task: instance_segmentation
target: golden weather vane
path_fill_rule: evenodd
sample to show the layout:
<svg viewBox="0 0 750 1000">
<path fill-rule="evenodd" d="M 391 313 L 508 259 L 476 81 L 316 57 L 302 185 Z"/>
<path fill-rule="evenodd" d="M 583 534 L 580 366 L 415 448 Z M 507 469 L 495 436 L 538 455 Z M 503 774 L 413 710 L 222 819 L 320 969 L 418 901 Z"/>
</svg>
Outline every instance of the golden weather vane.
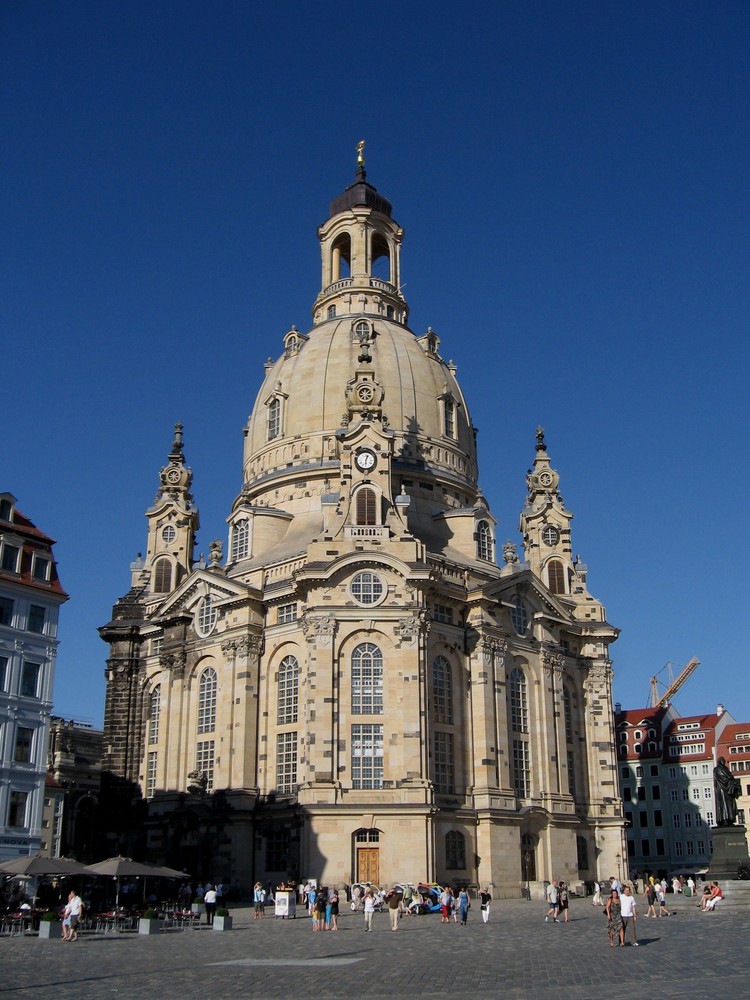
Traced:
<svg viewBox="0 0 750 1000">
<path fill-rule="evenodd" d="M 365 140 L 360 140 L 357 146 L 357 163 L 359 168 L 363 168 L 365 164 L 364 154 Z"/>
</svg>

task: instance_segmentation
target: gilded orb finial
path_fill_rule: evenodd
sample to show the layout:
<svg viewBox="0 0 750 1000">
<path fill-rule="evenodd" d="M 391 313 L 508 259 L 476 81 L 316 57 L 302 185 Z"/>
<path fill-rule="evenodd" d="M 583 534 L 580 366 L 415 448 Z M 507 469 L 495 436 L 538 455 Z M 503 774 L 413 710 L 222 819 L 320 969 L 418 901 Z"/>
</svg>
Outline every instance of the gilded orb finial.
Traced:
<svg viewBox="0 0 750 1000">
<path fill-rule="evenodd" d="M 363 168 L 365 164 L 364 154 L 365 140 L 360 140 L 357 146 L 357 164 L 359 168 Z"/>
</svg>

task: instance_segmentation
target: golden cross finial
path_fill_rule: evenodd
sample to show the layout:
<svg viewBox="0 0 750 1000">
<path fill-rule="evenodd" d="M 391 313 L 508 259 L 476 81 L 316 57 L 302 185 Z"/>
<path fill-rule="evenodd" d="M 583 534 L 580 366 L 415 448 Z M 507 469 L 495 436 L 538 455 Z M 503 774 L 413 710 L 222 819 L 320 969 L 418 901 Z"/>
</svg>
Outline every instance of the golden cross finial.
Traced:
<svg viewBox="0 0 750 1000">
<path fill-rule="evenodd" d="M 365 140 L 360 140 L 357 146 L 357 163 L 360 168 L 364 167 L 365 163 L 364 154 Z"/>
</svg>

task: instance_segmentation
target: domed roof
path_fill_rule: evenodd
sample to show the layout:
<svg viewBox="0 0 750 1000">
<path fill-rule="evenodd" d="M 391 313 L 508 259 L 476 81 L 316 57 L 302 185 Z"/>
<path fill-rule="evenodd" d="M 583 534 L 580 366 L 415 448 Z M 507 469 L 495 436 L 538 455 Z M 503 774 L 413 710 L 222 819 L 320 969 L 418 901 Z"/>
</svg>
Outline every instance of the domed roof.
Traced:
<svg viewBox="0 0 750 1000">
<path fill-rule="evenodd" d="M 294 454 L 308 453 L 308 464 L 324 461 L 328 440 L 346 425 L 346 392 L 357 371 L 366 369 L 375 384 L 383 390 L 382 408 L 383 424 L 394 437 L 394 453 L 402 469 L 428 469 L 463 479 L 470 489 L 476 485 L 476 449 L 471 421 L 452 365 L 447 364 L 437 352 L 438 341 L 432 331 L 418 340 L 409 329 L 395 322 L 359 315 L 325 321 L 297 340 L 267 371 L 248 424 L 245 451 L 245 482 L 267 474 L 272 467 L 286 468 L 285 444 L 296 443 Z M 283 412 L 278 435 L 269 438 L 268 405 L 274 399 L 280 399 Z M 364 319 L 371 331 L 368 346 L 371 363 L 361 363 L 362 346 L 354 330 Z M 451 400 L 453 427 L 452 436 L 445 435 L 445 400 Z M 281 450 L 276 461 L 269 462 L 270 453 Z"/>
<path fill-rule="evenodd" d="M 408 307 L 403 296 L 400 265 L 403 230 L 391 216 L 391 204 L 366 181 L 360 143 L 356 181 L 331 203 L 331 217 L 317 230 L 321 246 L 321 289 L 313 307 L 314 327 L 304 335 L 294 328 L 285 336 L 283 356 L 267 363 L 265 376 L 246 430 L 243 476 L 243 502 L 272 507 L 293 498 L 296 503 L 336 482 L 345 490 L 347 479 L 339 482 L 349 446 L 343 439 L 361 424 L 376 427 L 391 470 L 390 489 L 395 493 L 418 483 L 427 508 L 433 509 L 426 498 L 435 498 L 435 511 L 474 505 L 478 495 L 475 432 L 452 363 L 446 363 L 439 353 L 439 338 L 430 330 L 419 338 L 407 327 Z"/>
<path fill-rule="evenodd" d="M 331 217 L 355 207 L 368 207 L 392 218 L 392 206 L 389 200 L 377 192 L 376 188 L 367 182 L 365 168 L 360 168 L 356 175 L 355 182 L 351 185 L 340 195 L 330 203 L 330 213 Z"/>
</svg>

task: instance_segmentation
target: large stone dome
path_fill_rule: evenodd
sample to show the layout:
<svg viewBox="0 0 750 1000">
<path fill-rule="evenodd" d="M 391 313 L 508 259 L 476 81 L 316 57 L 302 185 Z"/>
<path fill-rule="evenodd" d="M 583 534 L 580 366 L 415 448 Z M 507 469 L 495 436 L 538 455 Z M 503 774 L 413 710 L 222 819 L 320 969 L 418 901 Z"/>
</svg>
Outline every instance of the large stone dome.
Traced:
<svg viewBox="0 0 750 1000">
<path fill-rule="evenodd" d="M 434 476 L 473 500 L 477 478 L 476 449 L 470 417 L 453 368 L 439 356 L 437 336 L 430 331 L 419 339 L 406 327 L 390 320 L 361 314 L 327 320 L 303 336 L 293 331 L 287 336 L 287 350 L 268 370 L 248 423 L 243 478 L 256 497 L 277 486 L 279 479 L 298 478 L 303 466 L 307 476 L 324 475 L 326 465 L 333 457 L 337 432 L 348 423 L 347 388 L 359 369 L 369 369 L 374 384 L 382 389 L 382 422 L 394 436 L 394 474 L 410 479 L 419 474 Z M 355 331 L 364 324 L 368 325 L 370 363 L 359 362 L 362 346 Z M 269 427 L 269 409 L 278 399 L 279 431 Z M 446 404 L 451 409 L 452 430 L 446 435 Z"/>
</svg>

